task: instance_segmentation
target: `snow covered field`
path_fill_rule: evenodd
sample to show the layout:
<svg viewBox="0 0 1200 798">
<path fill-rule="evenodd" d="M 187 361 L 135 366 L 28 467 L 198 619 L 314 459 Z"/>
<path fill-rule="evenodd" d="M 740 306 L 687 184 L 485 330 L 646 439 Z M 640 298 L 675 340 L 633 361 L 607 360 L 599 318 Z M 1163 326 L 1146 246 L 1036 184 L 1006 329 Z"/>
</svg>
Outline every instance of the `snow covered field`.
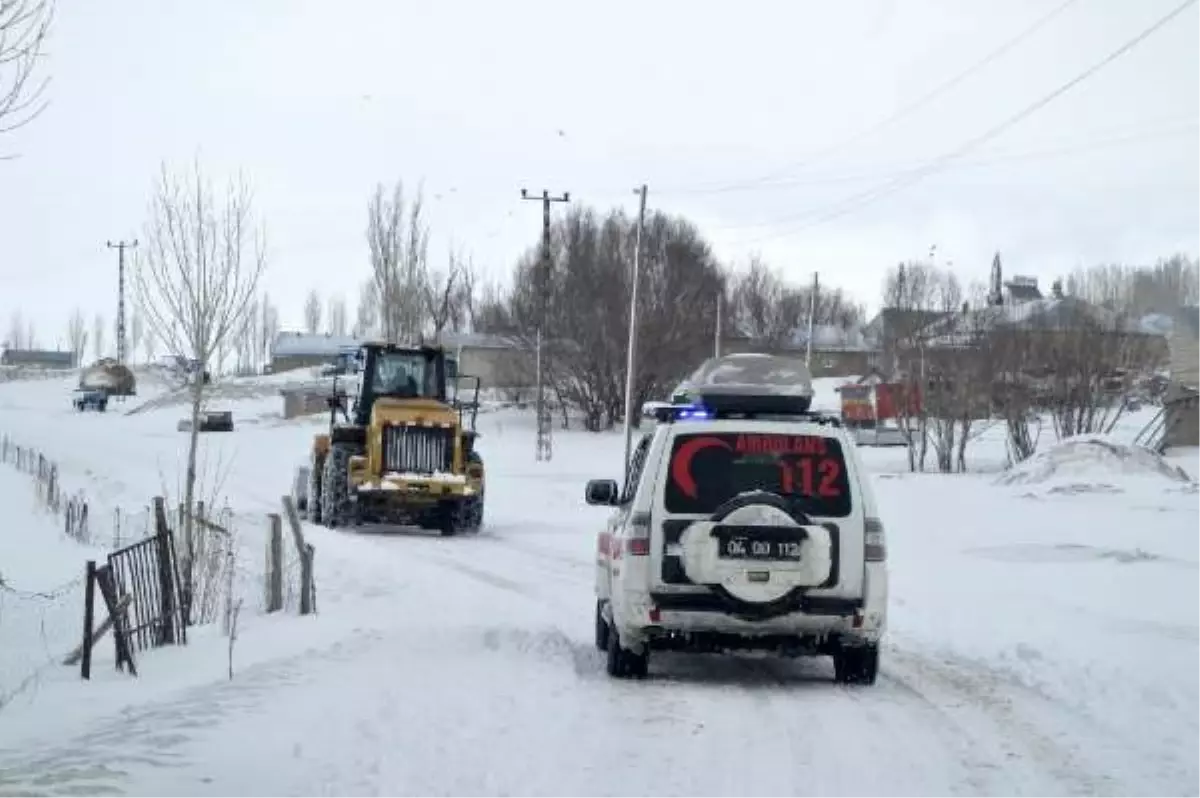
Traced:
<svg viewBox="0 0 1200 798">
<path fill-rule="evenodd" d="M 44 599 L 29 597 L 80 576 L 90 549 L 69 541 L 34 508 L 32 483 L 0 465 L 0 498 L 10 510 L 0 534 L 0 573 L 20 594 L 0 590 L 0 697 L 19 690 L 0 711 L 0 793 L 104 794 L 1188 794 L 1198 793 L 1200 643 L 1197 454 L 1172 457 L 1188 479 L 1120 458 L 1101 445 L 1044 456 L 1004 476 L 1002 433 L 988 429 L 973 446 L 971 475 L 908 474 L 903 450 L 866 450 L 889 535 L 893 600 L 882 677 L 872 688 L 837 687 L 828 661 L 657 656 L 647 682 L 612 682 L 591 642 L 594 533 L 605 514 L 581 501 L 585 479 L 618 475 L 622 438 L 556 430 L 552 463 L 534 463 L 531 419 L 507 409 L 479 416 L 489 481 L 486 529 L 478 538 L 307 530 L 317 552 L 318 617 L 259 615 L 265 513 L 275 512 L 319 419 L 283 422 L 279 397 L 250 389 L 228 392 L 214 408 L 234 410 L 238 432 L 204 436 L 203 466 L 235 513 L 243 552 L 237 586 L 246 603 L 230 682 L 225 641 L 216 629 L 194 629 L 189 647 L 144 653 L 136 681 L 111 669 L 111 645 L 102 645 L 93 681 L 81 684 L 74 669 L 47 665 L 77 644 L 82 591 Z M 83 489 L 92 501 L 97 545 L 109 544 L 114 512 L 137 513 L 156 492 L 175 496 L 186 436 L 175 430 L 185 408 L 165 401 L 135 414 L 76 414 L 68 404 L 69 382 L 0 383 L 0 430 L 58 460 L 65 489 Z M 1114 438 L 1130 441 L 1148 417 L 1141 413 L 1123 422 Z"/>
</svg>

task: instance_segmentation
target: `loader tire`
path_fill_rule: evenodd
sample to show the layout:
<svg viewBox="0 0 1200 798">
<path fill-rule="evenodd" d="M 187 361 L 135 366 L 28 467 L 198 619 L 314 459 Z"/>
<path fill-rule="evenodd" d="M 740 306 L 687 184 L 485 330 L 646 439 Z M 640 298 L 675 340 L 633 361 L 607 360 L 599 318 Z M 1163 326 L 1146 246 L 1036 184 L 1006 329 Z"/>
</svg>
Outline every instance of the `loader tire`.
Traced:
<svg viewBox="0 0 1200 798">
<path fill-rule="evenodd" d="M 322 507 L 322 487 L 324 463 L 324 458 L 314 454 L 309 470 L 306 503 L 306 516 L 309 521 L 316 524 L 321 523 L 323 518 Z"/>
<path fill-rule="evenodd" d="M 321 507 L 322 522 L 331 529 L 346 525 L 351 518 L 348 479 L 350 453 L 348 449 L 338 446 L 333 446 L 326 455 L 322 474 Z"/>
<path fill-rule="evenodd" d="M 484 520 L 485 496 L 486 480 L 480 486 L 480 490 L 478 494 L 467 501 L 463 509 L 464 523 L 465 530 L 474 533 L 481 532 Z M 477 451 L 472 450 L 467 457 L 468 465 L 474 464 L 483 465 L 483 460 Z"/>
</svg>

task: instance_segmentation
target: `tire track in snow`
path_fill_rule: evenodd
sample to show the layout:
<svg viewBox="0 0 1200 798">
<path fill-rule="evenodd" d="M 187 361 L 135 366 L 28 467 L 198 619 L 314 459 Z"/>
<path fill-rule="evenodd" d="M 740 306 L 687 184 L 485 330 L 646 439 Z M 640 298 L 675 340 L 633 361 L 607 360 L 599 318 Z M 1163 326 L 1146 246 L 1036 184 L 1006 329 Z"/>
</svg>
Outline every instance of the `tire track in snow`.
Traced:
<svg viewBox="0 0 1200 798">
<path fill-rule="evenodd" d="M 992 727 L 996 733 L 989 736 L 999 744 L 1002 760 L 1008 760 L 1008 771 L 1015 772 L 1023 760 L 1059 785 L 1062 794 L 1086 796 L 1107 794 L 1120 795 L 1127 791 L 1110 776 L 1096 773 L 1080 759 L 1076 747 L 1061 742 L 1054 734 L 1026 716 L 1012 691 L 1025 692 L 1015 685 L 1010 685 L 983 667 L 961 668 L 933 658 L 892 646 L 886 650 L 887 659 L 892 665 L 883 669 L 887 679 L 915 697 L 935 708 L 959 728 L 967 729 L 981 725 Z M 1032 777 L 1028 790 L 1030 794 L 1045 794 L 1044 779 Z M 1031 693 L 1020 697 L 1028 702 L 1050 703 L 1042 697 Z M 1065 717 L 1062 708 L 1051 707 L 1057 719 Z M 1061 729 L 1059 737 L 1078 730 Z"/>
<path fill-rule="evenodd" d="M 955 719 L 950 711 L 905 682 L 885 674 L 883 684 L 866 690 L 836 685 L 828 675 L 830 694 L 845 698 L 854 709 L 848 725 L 872 729 L 862 736 L 883 760 L 894 754 L 895 742 L 906 739 L 918 749 L 932 741 L 911 743 L 913 728 L 931 730 L 939 750 L 955 751 L 955 763 L 964 773 L 954 778 L 955 793 L 968 795 L 996 791 L 997 778 L 1016 755 L 987 736 L 981 738 Z M 758 709 L 748 715 L 756 720 L 755 730 L 759 730 L 763 714 L 774 718 L 770 726 L 783 733 L 771 738 L 777 761 L 790 761 L 796 789 L 802 788 L 820 764 L 812 759 L 812 731 L 800 735 L 796 720 L 811 716 L 810 695 L 794 693 L 805 680 L 797 661 L 775 661 L 734 655 L 718 663 L 705 656 L 683 672 L 699 667 L 708 672 L 700 680 L 705 683 L 733 674 L 734 682 L 727 686 Z M 563 602 L 516 580 L 445 556 L 421 557 L 496 588 L 519 595 L 550 608 L 560 608 Z M 583 572 L 572 578 L 553 563 L 579 561 L 534 547 L 514 545 L 512 538 L 483 538 L 517 551 L 523 565 L 548 574 L 560 582 L 582 584 Z M 691 679 L 678 673 L 651 672 L 646 697 L 654 715 L 671 715 L 676 701 L 660 707 L 664 692 L 652 686 L 685 686 Z M 885 708 L 899 709 L 907 717 L 900 724 Z M 895 736 L 885 735 L 887 743 L 878 743 L 880 729 L 896 729 Z M 666 654 L 668 661 L 678 666 L 684 658 Z M 594 658 L 598 673 L 603 666 L 600 656 Z M 555 631 L 568 641 L 570 637 L 556 627 Z M 531 553 L 535 560 L 523 559 Z M 886 700 L 879 701 L 880 692 Z"/>
</svg>

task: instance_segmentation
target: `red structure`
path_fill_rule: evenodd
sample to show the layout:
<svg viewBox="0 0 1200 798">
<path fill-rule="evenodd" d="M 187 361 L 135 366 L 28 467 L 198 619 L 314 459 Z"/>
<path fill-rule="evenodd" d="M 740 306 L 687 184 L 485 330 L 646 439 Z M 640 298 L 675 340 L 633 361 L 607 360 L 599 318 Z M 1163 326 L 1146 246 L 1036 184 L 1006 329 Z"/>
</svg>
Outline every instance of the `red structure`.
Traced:
<svg viewBox="0 0 1200 798">
<path fill-rule="evenodd" d="M 920 392 L 901 383 L 880 383 L 872 384 L 855 384 L 845 385 L 840 388 L 842 420 L 852 425 L 899 419 L 907 397 L 907 417 L 919 415 L 921 404 Z"/>
</svg>

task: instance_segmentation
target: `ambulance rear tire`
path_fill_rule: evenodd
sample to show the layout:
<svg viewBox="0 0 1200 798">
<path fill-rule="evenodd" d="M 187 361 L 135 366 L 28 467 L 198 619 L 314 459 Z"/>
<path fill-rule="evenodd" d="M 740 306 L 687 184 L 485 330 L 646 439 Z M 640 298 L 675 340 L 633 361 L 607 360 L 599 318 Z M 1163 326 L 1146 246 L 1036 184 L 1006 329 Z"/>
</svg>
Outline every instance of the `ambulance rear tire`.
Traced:
<svg viewBox="0 0 1200 798">
<path fill-rule="evenodd" d="M 597 649 L 602 652 L 607 652 L 609 642 L 610 630 L 608 623 L 604 616 L 603 612 L 605 604 L 604 600 L 597 600 L 595 612 L 595 645 Z"/>
<path fill-rule="evenodd" d="M 618 632 L 610 625 L 608 633 L 607 646 L 606 669 L 611 677 L 624 679 L 633 678 L 642 679 L 648 675 L 649 649 L 645 645 L 640 653 L 628 650 L 621 645 Z"/>
</svg>

